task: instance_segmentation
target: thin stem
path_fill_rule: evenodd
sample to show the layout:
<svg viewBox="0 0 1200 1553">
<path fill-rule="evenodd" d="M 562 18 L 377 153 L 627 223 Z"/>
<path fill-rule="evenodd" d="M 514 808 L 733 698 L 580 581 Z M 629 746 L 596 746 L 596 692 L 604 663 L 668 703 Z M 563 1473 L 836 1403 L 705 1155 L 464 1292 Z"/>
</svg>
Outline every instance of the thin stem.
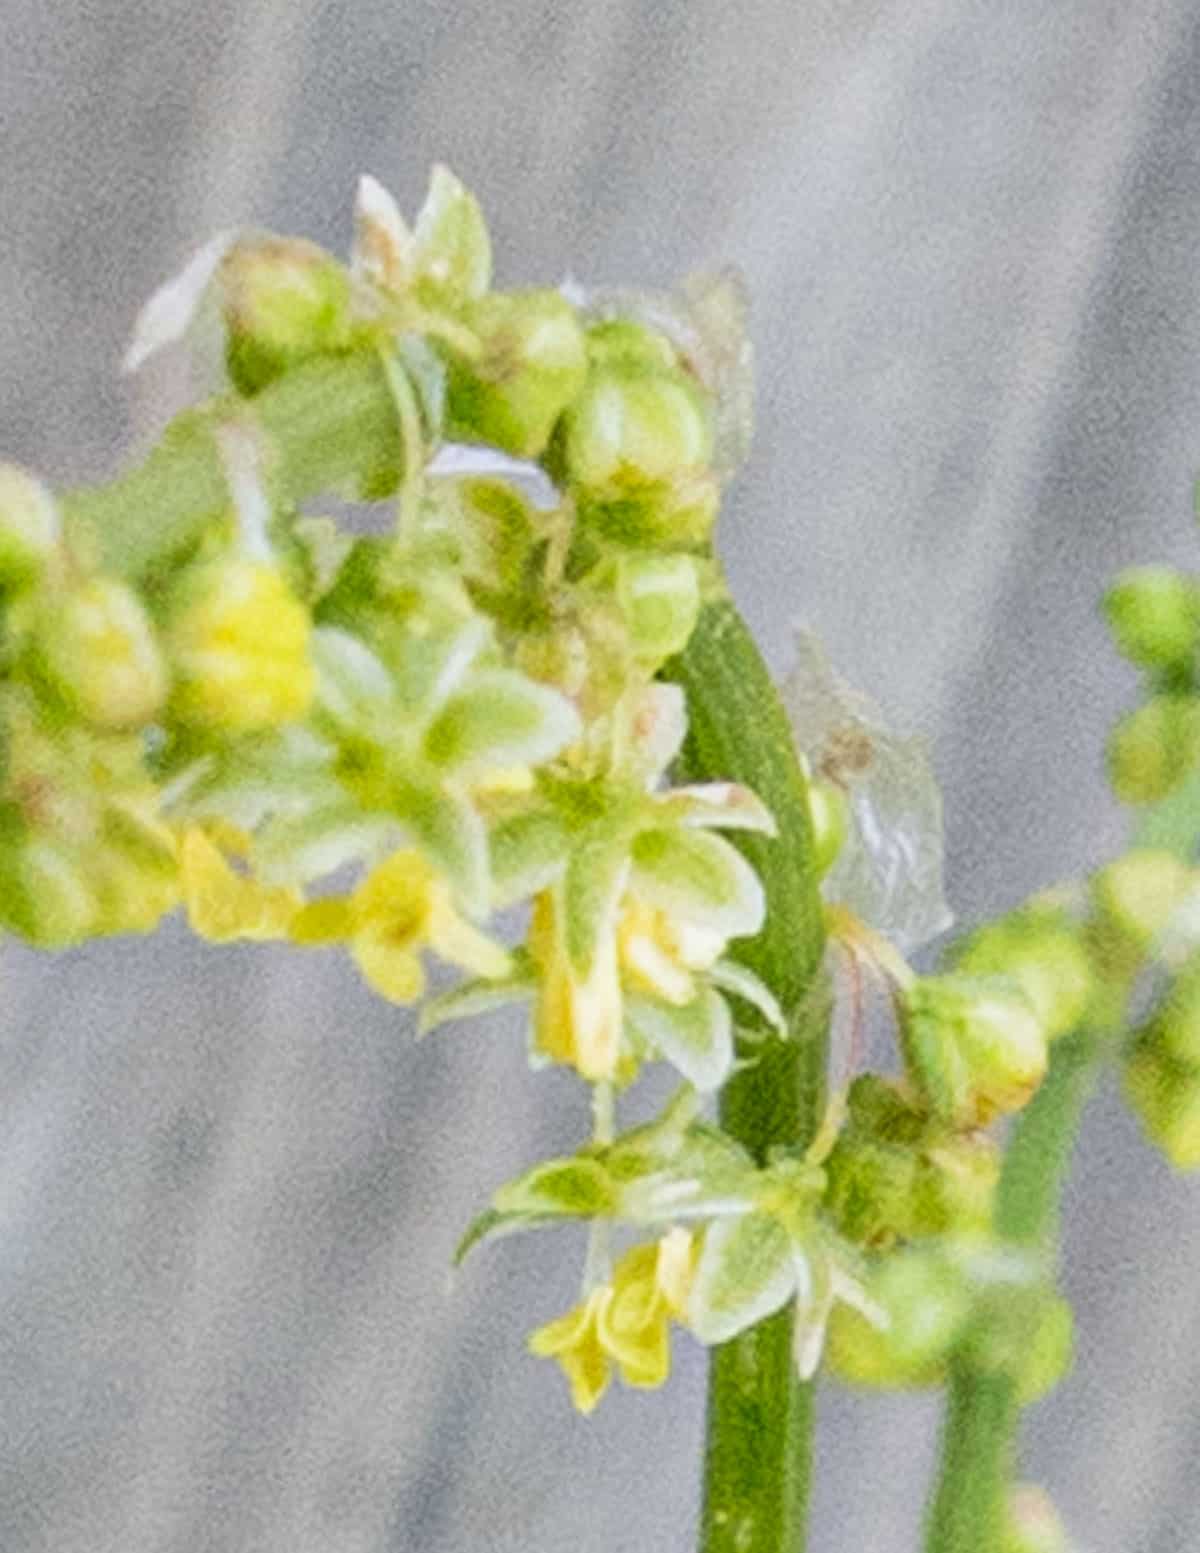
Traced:
<svg viewBox="0 0 1200 1553">
<path fill-rule="evenodd" d="M 682 763 L 688 779 L 723 778 L 745 782 L 770 806 L 780 831 L 776 842 L 747 834 L 741 844 L 763 881 L 769 907 L 763 933 L 736 946 L 738 957 L 765 980 L 786 1013 L 790 1040 L 767 1039 L 757 1046 L 758 1062 L 738 1073 L 721 1094 L 722 1126 L 762 1160 L 779 1145 L 801 1152 L 817 1133 L 824 1104 L 828 1004 L 814 986 L 823 953 L 824 927 L 813 857 L 806 783 L 795 756 L 791 728 L 754 641 L 731 603 L 708 605 L 686 653 L 671 671 L 688 692 L 690 732 Z M 813 1386 L 798 1381 L 792 1354 L 793 1313 L 790 1306 L 713 1352 L 710 1374 L 700 1553 L 802 1553 L 805 1544 L 811 1472 Z"/>
</svg>

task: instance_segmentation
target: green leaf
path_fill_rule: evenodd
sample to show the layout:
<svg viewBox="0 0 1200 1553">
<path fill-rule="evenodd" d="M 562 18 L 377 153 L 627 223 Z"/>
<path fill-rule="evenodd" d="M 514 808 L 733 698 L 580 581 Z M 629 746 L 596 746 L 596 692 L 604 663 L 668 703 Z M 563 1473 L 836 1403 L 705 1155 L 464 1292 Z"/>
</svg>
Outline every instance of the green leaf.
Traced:
<svg viewBox="0 0 1200 1553">
<path fill-rule="evenodd" d="M 709 1093 L 721 1087 L 729 1074 L 734 1057 L 731 1015 L 727 1004 L 717 992 L 705 987 L 689 1004 L 678 1006 L 649 996 L 629 997 L 626 1006 L 627 1018 L 637 1034 L 667 1060 L 701 1093 Z"/>
<path fill-rule="evenodd" d="M 579 734 L 579 718 L 564 696 L 513 671 L 491 670 L 475 674 L 466 688 L 450 699 L 427 731 L 424 751 L 432 763 L 454 775 L 468 777 L 507 767 L 539 764 L 556 754 Z"/>
<path fill-rule="evenodd" d="M 779 1309 L 795 1291 L 797 1275 L 792 1241 L 780 1224 L 765 1215 L 752 1213 L 740 1218 L 717 1220 L 706 1232 L 689 1303 L 688 1325 L 699 1340 L 707 1344 L 724 1343 Z"/>
<path fill-rule="evenodd" d="M 732 938 L 757 934 L 764 917 L 764 896 L 758 877 L 738 852 L 720 838 L 705 832 L 676 827 L 657 827 L 644 831 L 636 837 L 632 850 L 633 870 L 631 885 L 639 896 L 673 916 Z"/>
<path fill-rule="evenodd" d="M 441 163 L 433 167 L 428 193 L 418 216 L 414 234 L 416 263 L 422 275 L 455 301 L 481 297 L 487 290 L 491 279 L 491 244 L 479 204 L 454 174 Z"/>
</svg>

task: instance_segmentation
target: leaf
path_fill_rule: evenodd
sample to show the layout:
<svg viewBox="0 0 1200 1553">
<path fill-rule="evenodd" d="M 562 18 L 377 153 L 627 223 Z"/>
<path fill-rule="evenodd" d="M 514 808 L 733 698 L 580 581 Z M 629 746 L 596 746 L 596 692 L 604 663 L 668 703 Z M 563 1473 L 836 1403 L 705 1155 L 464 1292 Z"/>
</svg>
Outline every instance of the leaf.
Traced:
<svg viewBox="0 0 1200 1553">
<path fill-rule="evenodd" d="M 631 886 L 642 899 L 675 917 L 731 938 L 754 935 L 762 925 L 765 909 L 762 887 L 752 868 L 732 846 L 708 832 L 665 826 L 646 829 L 637 836 L 633 844 Z"/>
<path fill-rule="evenodd" d="M 797 1273 L 793 1243 L 779 1222 L 761 1213 L 751 1213 L 739 1218 L 717 1220 L 706 1231 L 689 1301 L 686 1323 L 700 1341 L 707 1344 L 724 1343 L 779 1309 L 795 1293 Z"/>
<path fill-rule="evenodd" d="M 565 696 L 516 672 L 498 669 L 483 671 L 474 676 L 466 688 L 450 699 L 430 726 L 425 737 L 425 753 L 432 763 L 452 775 L 470 777 L 511 766 L 536 765 L 550 758 L 579 736 L 579 717 Z"/>
<path fill-rule="evenodd" d="M 721 1087 L 729 1075 L 734 1055 L 731 1017 L 728 1006 L 718 993 L 706 988 L 691 1002 L 680 1007 L 648 996 L 630 997 L 626 1004 L 626 1016 L 638 1035 L 645 1040 L 701 1093 L 710 1093 Z"/>
<path fill-rule="evenodd" d="M 448 168 L 439 163 L 433 167 L 428 193 L 417 219 L 415 231 L 415 259 L 422 275 L 455 300 L 462 301 L 480 297 L 487 291 L 491 280 L 491 244 L 482 213 L 476 200 Z"/>
</svg>

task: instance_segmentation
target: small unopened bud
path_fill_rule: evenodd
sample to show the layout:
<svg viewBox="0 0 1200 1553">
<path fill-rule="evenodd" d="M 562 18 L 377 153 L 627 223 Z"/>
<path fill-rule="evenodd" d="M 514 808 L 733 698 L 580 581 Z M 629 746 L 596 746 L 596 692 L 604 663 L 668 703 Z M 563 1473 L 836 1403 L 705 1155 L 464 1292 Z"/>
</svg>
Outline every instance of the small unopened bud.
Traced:
<svg viewBox="0 0 1200 1553">
<path fill-rule="evenodd" d="M 887 1320 L 877 1327 L 847 1305 L 836 1305 L 830 1321 L 826 1356 L 833 1373 L 848 1383 L 881 1388 L 910 1388 L 938 1384 L 945 1365 L 964 1332 L 971 1310 L 970 1294 L 959 1271 L 933 1249 L 921 1247 L 893 1254 L 881 1262 L 866 1289 Z"/>
<path fill-rule="evenodd" d="M 151 721 L 162 707 L 167 691 L 166 671 L 151 621 L 135 592 L 122 582 L 98 576 L 46 604 L 35 625 L 35 655 L 53 687 L 74 712 L 97 728 L 114 731 L 138 729 Z"/>
<path fill-rule="evenodd" d="M 71 849 L 53 839 L 31 833 L 21 838 L 5 836 L 0 843 L 0 923 L 38 948 L 58 949 L 80 942 L 94 932 L 96 902 L 89 880 Z"/>
<path fill-rule="evenodd" d="M 1017 1110 L 1029 1100 L 1043 1078 L 1047 1064 L 1047 1037 L 1028 1000 L 1017 984 L 1006 979 L 949 975 L 919 979 L 906 993 L 902 1022 L 903 1047 L 910 1072 L 938 1116 L 961 1125 L 987 1122 L 993 1115 Z"/>
<path fill-rule="evenodd" d="M 909 1233 L 914 1191 L 917 1179 L 917 1157 L 912 1150 L 856 1134 L 852 1129 L 845 1131 L 824 1166 L 828 1183 L 826 1206 L 842 1234 L 860 1245 L 883 1250 Z"/>
<path fill-rule="evenodd" d="M 228 336 L 227 365 L 236 388 L 250 396 L 291 368 L 315 354 L 344 348 L 350 335 L 350 286 L 346 271 L 320 247 L 300 239 L 268 238 L 237 243 L 222 262 L 219 273 Z"/>
<path fill-rule="evenodd" d="M 1018 983 L 1028 998 L 1050 1041 L 1076 1027 L 1086 1011 L 1093 985 L 1091 965 L 1078 931 L 1066 917 L 1030 908 L 985 926 L 974 934 L 956 957 L 956 968 L 971 975 L 1005 975 Z"/>
<path fill-rule="evenodd" d="M 562 413 L 580 391 L 587 371 L 584 337 L 575 309 L 558 292 L 532 290 L 484 295 L 468 307 L 463 320 L 481 341 L 482 353 L 478 360 L 454 359 L 450 364 L 447 407 L 451 431 L 470 441 L 484 441 L 517 457 L 534 458 L 543 452 Z"/>
<path fill-rule="evenodd" d="M 685 648 L 695 626 L 700 611 L 700 590 L 695 564 L 689 556 L 631 555 L 622 558 L 618 568 L 617 596 L 630 633 L 634 649 L 640 657 L 660 663 Z"/>
<path fill-rule="evenodd" d="M 1151 669 L 1164 669 L 1189 663 L 1200 643 L 1200 594 L 1193 580 L 1166 566 L 1140 566 L 1123 572 L 1104 599 L 1105 613 L 1118 651 L 1134 664 Z"/>
<path fill-rule="evenodd" d="M 59 513 L 50 491 L 32 475 L 12 464 L 0 463 L 0 589 L 17 590 L 38 580 L 57 549 L 61 528 Z"/>
<path fill-rule="evenodd" d="M 209 562 L 186 580 L 170 621 L 168 641 L 177 680 L 172 709 L 182 720 L 234 731 L 260 730 L 302 718 L 310 707 L 316 679 L 309 653 L 311 617 L 274 566 L 239 557 Z"/>
<path fill-rule="evenodd" d="M 1193 887 L 1192 872 L 1184 862 L 1168 851 L 1135 848 L 1098 872 L 1092 881 L 1092 896 L 1101 927 L 1140 955 L 1150 950 Z"/>
<path fill-rule="evenodd" d="M 1167 795 L 1194 769 L 1200 756 L 1200 701 L 1188 694 L 1162 693 L 1119 721 L 1110 738 L 1108 748 L 1109 777 L 1116 795 L 1123 803 L 1138 804 L 1153 802 Z"/>
<path fill-rule="evenodd" d="M 626 366 L 654 371 L 673 371 L 680 365 L 677 349 L 663 333 L 633 319 L 625 318 L 610 318 L 593 323 L 587 330 L 587 354 L 590 363 L 596 366 Z"/>
<path fill-rule="evenodd" d="M 710 468 L 712 453 L 711 410 L 700 387 L 682 372 L 663 372 L 622 364 L 593 369 L 580 397 L 567 414 L 564 451 L 567 473 L 581 491 L 582 511 L 607 536 L 623 542 L 644 543 L 667 539 L 696 543 L 706 538 L 717 509 L 720 492 Z"/>
<path fill-rule="evenodd" d="M 1070 1545 L 1064 1526 L 1053 1505 L 1044 1491 L 1032 1484 L 1021 1484 L 1011 1490 L 1000 1553 L 1070 1553 Z"/>
<path fill-rule="evenodd" d="M 1182 1171 L 1200 1167 L 1200 1073 L 1189 1064 L 1179 1063 L 1163 1048 L 1149 1031 L 1136 1045 L 1127 1062 L 1123 1076 L 1126 1099 L 1139 1119 L 1149 1139 L 1158 1146 L 1171 1164 Z"/>
<path fill-rule="evenodd" d="M 995 1143 L 989 1136 L 952 1137 L 920 1154 L 916 1175 L 909 1231 L 913 1236 L 984 1231 L 990 1226 L 995 1193 L 1000 1171 L 1000 1155 Z"/>
</svg>

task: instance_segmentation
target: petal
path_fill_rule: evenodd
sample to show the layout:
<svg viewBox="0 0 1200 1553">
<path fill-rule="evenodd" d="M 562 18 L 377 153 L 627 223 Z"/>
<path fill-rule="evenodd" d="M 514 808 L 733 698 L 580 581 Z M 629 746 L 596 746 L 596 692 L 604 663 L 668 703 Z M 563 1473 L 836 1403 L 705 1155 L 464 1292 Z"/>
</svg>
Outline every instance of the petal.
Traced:
<svg viewBox="0 0 1200 1553">
<path fill-rule="evenodd" d="M 667 915 L 723 934 L 728 938 L 752 935 L 759 931 L 766 911 L 761 883 L 752 868 L 730 844 L 708 832 L 666 826 L 643 830 L 633 842 L 631 886 L 639 896 L 662 909 Z"/>
<path fill-rule="evenodd" d="M 431 915 L 429 927 L 429 945 L 441 958 L 479 977 L 498 981 L 508 976 L 512 969 L 512 958 L 506 949 L 471 924 L 446 905 L 436 907 Z"/>
<path fill-rule="evenodd" d="M 484 446 L 452 443 L 442 445 L 427 467 L 427 475 L 448 477 L 471 476 L 495 476 L 508 480 L 539 510 L 552 511 L 560 505 L 561 497 L 550 478 L 540 466 L 530 461 L 516 458 Z"/>
<path fill-rule="evenodd" d="M 774 1031 L 781 1036 L 787 1036 L 787 1025 L 780 1005 L 765 983 L 746 967 L 733 960 L 721 959 L 711 966 L 708 973 L 710 981 L 723 991 L 729 993 L 754 1007 Z"/>
<path fill-rule="evenodd" d="M 421 273 L 455 298 L 462 300 L 478 298 L 487 291 L 491 278 L 491 244 L 479 204 L 457 177 L 442 163 L 433 166 L 428 192 L 418 216 L 414 235 L 416 256 Z"/>
<path fill-rule="evenodd" d="M 291 921 L 302 903 L 299 894 L 293 890 L 262 885 L 254 879 L 237 873 L 203 831 L 193 826 L 185 830 L 180 855 L 184 898 L 191 926 L 198 935 L 216 944 L 240 939 L 267 940 L 287 938 Z"/>
<path fill-rule="evenodd" d="M 135 323 L 133 335 L 122 362 L 124 372 L 133 373 L 161 349 L 183 338 L 196 315 L 205 294 L 222 261 L 242 234 L 232 230 L 218 234 L 196 252 L 179 272 L 156 290 L 143 306 Z"/>
<path fill-rule="evenodd" d="M 351 255 L 351 273 L 386 290 L 400 291 L 410 282 L 415 265 L 415 240 L 390 192 L 372 176 L 364 174 L 359 178 L 354 211 L 354 239 Z"/>
<path fill-rule="evenodd" d="M 775 1220 L 757 1212 L 742 1217 L 718 1220 L 707 1228 L 688 1304 L 687 1323 L 702 1343 L 723 1343 L 779 1309 L 795 1291 L 797 1274 L 791 1238 Z"/>
<path fill-rule="evenodd" d="M 748 787 L 728 782 L 701 784 L 670 789 L 662 794 L 657 801 L 663 814 L 692 827 L 748 830 L 774 837 L 778 833 L 775 819 L 764 803 Z"/>
<path fill-rule="evenodd" d="M 718 993 L 706 988 L 687 1005 L 677 1006 L 647 997 L 631 997 L 628 1002 L 628 1017 L 631 1027 L 662 1057 L 669 1062 L 701 1093 L 710 1093 L 720 1088 L 731 1072 L 734 1056 L 731 1015 L 728 1006 Z"/>
<path fill-rule="evenodd" d="M 350 953 L 361 974 L 373 990 L 388 1001 L 400 1005 L 412 1004 L 422 995 L 425 985 L 425 975 L 418 955 L 411 949 L 397 947 L 385 940 L 371 935 L 359 935 L 353 940 Z"/>
<path fill-rule="evenodd" d="M 657 1248 L 655 1280 L 670 1313 L 681 1318 L 686 1307 L 694 1273 L 697 1247 L 692 1233 L 677 1225 L 659 1240 Z"/>
<path fill-rule="evenodd" d="M 315 947 L 341 942 L 350 937 L 354 929 L 354 915 L 350 900 L 333 896 L 306 903 L 291 920 L 288 935 L 292 942 L 302 946 Z"/>
<path fill-rule="evenodd" d="M 440 769 L 452 775 L 469 777 L 517 765 L 538 765 L 556 754 L 580 735 L 579 716 L 565 696 L 514 671 L 492 670 L 475 674 L 467 686 L 448 701 L 428 729 L 424 743 L 426 756 Z"/>
</svg>

